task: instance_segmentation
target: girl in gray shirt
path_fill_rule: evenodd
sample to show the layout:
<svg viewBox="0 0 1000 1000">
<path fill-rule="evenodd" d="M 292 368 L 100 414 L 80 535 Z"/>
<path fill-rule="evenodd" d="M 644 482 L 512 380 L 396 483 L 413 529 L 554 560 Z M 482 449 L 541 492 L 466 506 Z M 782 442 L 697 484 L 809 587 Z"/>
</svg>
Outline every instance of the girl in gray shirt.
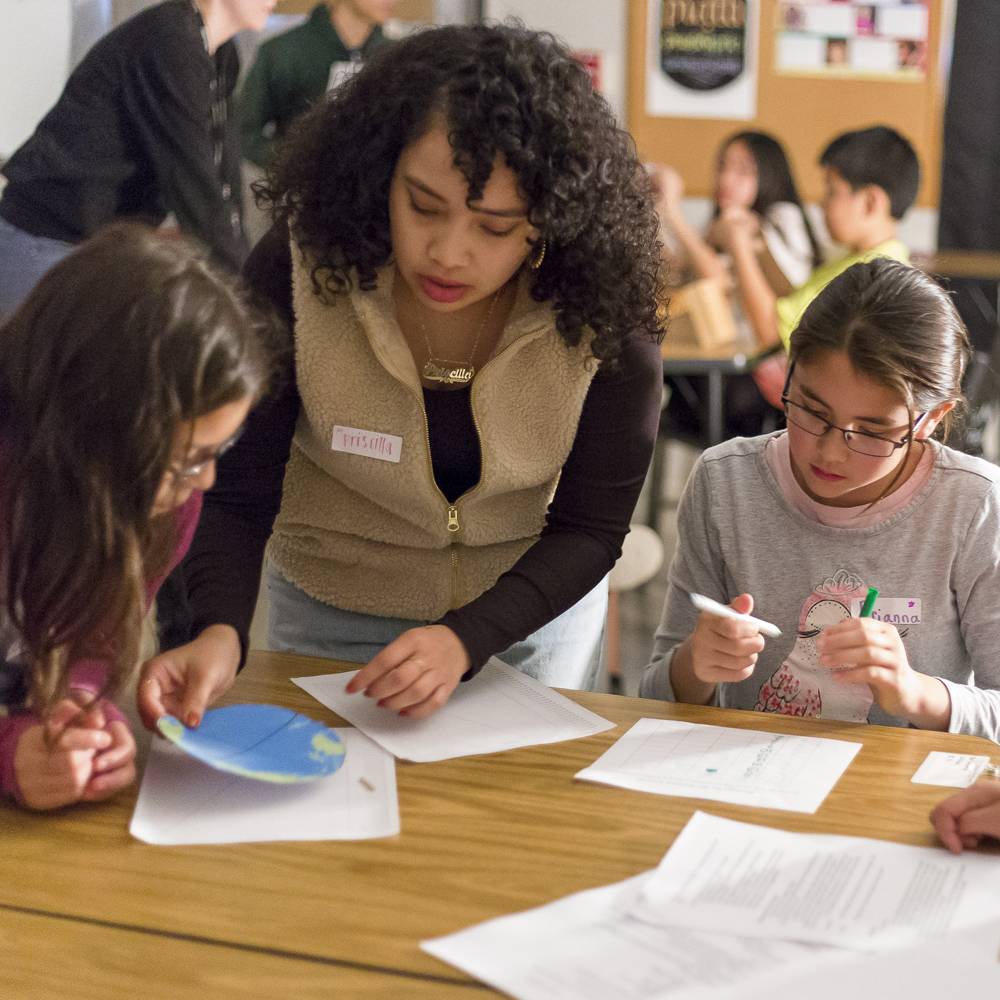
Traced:
<svg viewBox="0 0 1000 1000">
<path fill-rule="evenodd" d="M 923 273 L 884 258 L 856 264 L 834 279 L 808 308 L 792 337 L 784 397 L 788 429 L 774 435 L 731 441 L 705 452 L 691 476 L 678 512 L 679 544 L 670 568 L 667 601 L 640 692 L 647 697 L 744 709 L 966 733 L 1000 741 L 1000 501 L 998 468 L 933 441 L 936 429 L 946 430 L 957 403 L 968 347 L 965 331 L 947 295 Z M 766 641 L 749 623 L 696 612 L 688 592 L 698 592 L 777 624 L 783 635 Z M 881 592 L 870 618 L 858 617 L 869 586 Z"/>
</svg>

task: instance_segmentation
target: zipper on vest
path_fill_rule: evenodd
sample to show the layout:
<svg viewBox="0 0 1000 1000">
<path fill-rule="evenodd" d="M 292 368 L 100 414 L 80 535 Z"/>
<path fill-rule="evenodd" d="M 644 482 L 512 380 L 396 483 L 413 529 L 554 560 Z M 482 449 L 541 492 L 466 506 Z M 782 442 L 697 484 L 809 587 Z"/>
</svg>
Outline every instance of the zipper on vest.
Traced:
<svg viewBox="0 0 1000 1000">
<path fill-rule="evenodd" d="M 451 595 L 451 609 L 461 608 L 459 578 L 458 535 L 460 526 L 458 515 L 458 503 L 475 492 L 483 483 L 485 462 L 483 458 L 482 434 L 470 391 L 470 409 L 480 448 L 481 463 L 479 480 L 471 489 L 467 491 L 451 505 L 434 479 L 431 471 L 431 484 L 447 505 L 447 529 L 450 536 L 452 578 Z M 394 375 L 369 339 L 369 343 L 379 362 L 387 373 L 407 388 L 414 395 L 424 416 L 424 434 L 427 457 L 432 467 L 432 460 L 429 430 L 422 394 L 413 390 L 411 386 Z M 480 370 L 480 374 L 518 344 L 522 338 L 518 338 L 486 363 Z"/>
<path fill-rule="evenodd" d="M 460 607 L 458 577 L 458 551 L 456 542 L 459 525 L 457 506 L 453 504 L 448 507 L 448 517 L 447 528 L 452 538 L 451 551 L 452 586 L 451 591 L 451 608 L 456 609 Z"/>
</svg>

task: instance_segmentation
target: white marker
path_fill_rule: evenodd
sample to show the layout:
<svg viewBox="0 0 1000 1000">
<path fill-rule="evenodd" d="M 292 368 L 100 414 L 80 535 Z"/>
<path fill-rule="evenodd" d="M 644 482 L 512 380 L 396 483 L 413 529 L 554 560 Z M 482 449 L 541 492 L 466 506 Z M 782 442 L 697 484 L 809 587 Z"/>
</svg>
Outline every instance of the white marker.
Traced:
<svg viewBox="0 0 1000 1000">
<path fill-rule="evenodd" d="M 695 593 L 690 593 L 691 600 L 699 610 L 715 615 L 740 621 L 744 621 L 756 626 L 760 632 L 768 636 L 777 637 L 783 634 L 775 625 L 747 614 L 741 614 L 731 608 L 703 595 Z"/>
</svg>

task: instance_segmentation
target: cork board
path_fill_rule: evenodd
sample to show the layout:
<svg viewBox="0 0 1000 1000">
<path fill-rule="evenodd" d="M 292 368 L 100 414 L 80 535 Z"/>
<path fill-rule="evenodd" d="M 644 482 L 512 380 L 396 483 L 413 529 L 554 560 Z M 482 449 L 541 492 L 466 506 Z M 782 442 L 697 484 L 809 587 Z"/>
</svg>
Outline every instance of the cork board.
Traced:
<svg viewBox="0 0 1000 1000">
<path fill-rule="evenodd" d="M 769 132 L 783 142 L 804 200 L 819 201 L 822 194 L 822 173 L 817 163 L 819 153 L 837 133 L 881 123 L 897 129 L 913 143 L 921 161 L 922 181 L 916 205 L 936 207 L 939 199 L 943 97 L 938 63 L 941 32 L 941 1 L 931 0 L 928 45 L 928 70 L 923 80 L 891 81 L 782 76 L 775 72 L 774 29 L 777 0 L 760 0 L 757 113 L 751 122 L 650 116 L 645 111 L 645 71 L 647 0 L 628 0 L 627 120 L 642 159 L 671 163 L 683 175 L 688 195 L 710 196 L 716 149 L 725 137 L 737 131 L 753 129 Z"/>
</svg>

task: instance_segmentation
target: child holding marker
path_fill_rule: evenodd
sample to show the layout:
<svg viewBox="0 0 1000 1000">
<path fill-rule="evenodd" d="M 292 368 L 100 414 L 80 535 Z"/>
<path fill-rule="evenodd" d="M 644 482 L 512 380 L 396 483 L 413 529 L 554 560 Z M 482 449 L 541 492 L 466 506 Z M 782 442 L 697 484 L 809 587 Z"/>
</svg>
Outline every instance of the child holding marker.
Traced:
<svg viewBox="0 0 1000 1000">
<path fill-rule="evenodd" d="M 968 339 L 948 296 L 925 275 L 886 257 L 855 264 L 831 281 L 805 312 L 791 339 L 788 377 L 783 396 L 788 428 L 772 435 L 731 441 L 704 452 L 689 481 L 679 511 L 679 539 L 662 620 L 640 692 L 648 697 L 769 712 L 952 731 L 1000 740 L 1000 670 L 995 654 L 1000 635 L 1000 471 L 985 462 L 952 450 L 932 438 L 939 427 L 946 429 L 960 395 Z M 784 635 L 766 640 L 755 624 L 696 610 L 689 593 L 701 594 L 776 625 Z M 860 616 L 871 587 L 880 591 L 868 617 Z"/>
</svg>

